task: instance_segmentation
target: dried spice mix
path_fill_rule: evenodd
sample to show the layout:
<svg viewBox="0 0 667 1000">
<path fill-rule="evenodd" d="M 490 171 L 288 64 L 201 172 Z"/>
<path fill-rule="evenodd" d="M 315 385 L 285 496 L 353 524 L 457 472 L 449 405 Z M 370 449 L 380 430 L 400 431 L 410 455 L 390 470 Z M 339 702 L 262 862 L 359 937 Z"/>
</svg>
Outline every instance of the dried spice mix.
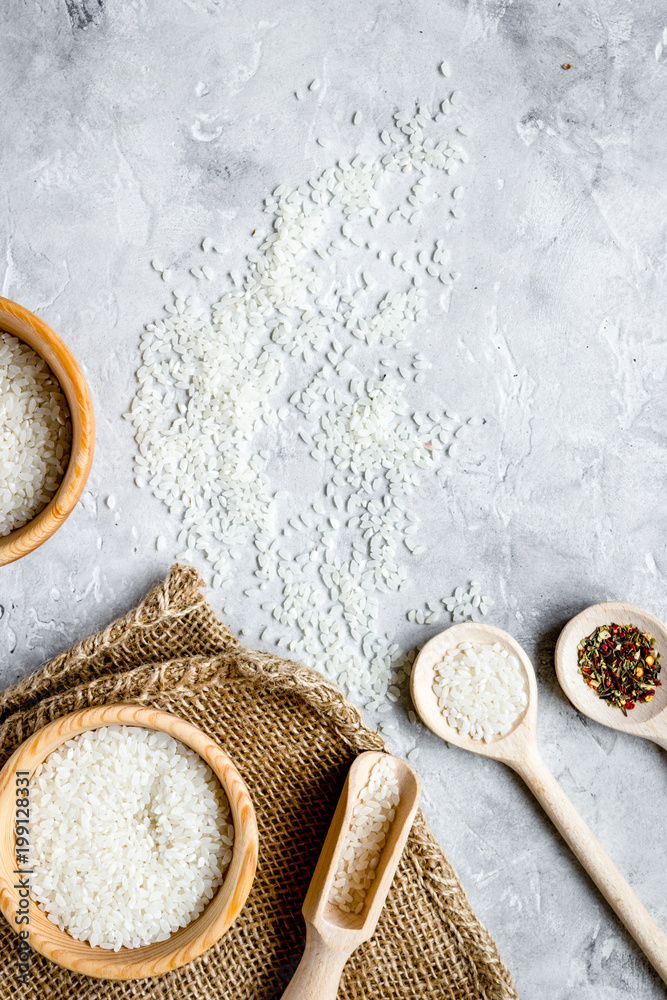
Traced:
<svg viewBox="0 0 667 1000">
<path fill-rule="evenodd" d="M 654 648 L 656 639 L 631 625 L 612 624 L 598 627 L 578 644 L 578 659 L 579 671 L 588 685 L 597 691 L 599 697 L 609 704 L 621 709 L 624 714 L 635 707 L 636 703 L 650 701 L 661 684 L 659 679 L 660 667 L 660 655 Z"/>
</svg>

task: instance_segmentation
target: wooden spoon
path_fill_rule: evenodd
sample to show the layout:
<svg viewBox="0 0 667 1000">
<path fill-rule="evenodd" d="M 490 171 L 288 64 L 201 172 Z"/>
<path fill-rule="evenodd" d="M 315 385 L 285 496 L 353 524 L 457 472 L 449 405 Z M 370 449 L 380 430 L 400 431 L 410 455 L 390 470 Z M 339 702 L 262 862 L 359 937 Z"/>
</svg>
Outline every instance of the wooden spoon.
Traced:
<svg viewBox="0 0 667 1000">
<path fill-rule="evenodd" d="M 473 623 L 465 623 L 451 627 L 425 644 L 414 664 L 411 681 L 411 691 L 414 704 L 423 721 L 436 735 L 461 748 L 502 761 L 514 769 L 528 785 L 580 862 L 663 980 L 667 984 L 667 939 L 596 839 L 567 797 L 540 757 L 536 741 L 537 691 L 534 670 L 524 650 L 510 635 L 495 627 Z M 433 691 L 434 669 L 447 651 L 462 642 L 498 643 L 518 660 L 523 672 L 527 695 L 527 705 L 506 735 L 493 735 L 489 741 L 476 740 L 450 726 L 438 706 L 437 698 Z"/>
<path fill-rule="evenodd" d="M 375 763 L 387 755 L 380 752 L 368 751 L 359 755 L 350 769 L 302 907 L 307 933 L 305 950 L 300 963 L 283 996 L 283 1000 L 335 1000 L 344 965 L 354 950 L 372 937 L 417 810 L 421 789 L 420 781 L 414 770 L 401 758 L 391 758 L 396 767 L 400 800 L 376 869 L 376 877 L 367 893 L 362 911 L 357 915 L 345 913 L 329 901 L 330 891 L 347 838 L 353 809 Z"/>
<path fill-rule="evenodd" d="M 656 688 L 656 694 L 650 702 L 640 703 L 625 716 L 621 710 L 601 700 L 595 691 L 586 684 L 578 671 L 578 644 L 599 626 L 614 623 L 621 625 L 631 624 L 655 638 L 655 648 L 660 654 L 663 666 L 667 661 L 667 629 L 659 620 L 639 607 L 622 602 L 609 602 L 592 605 L 569 621 L 559 636 L 555 652 L 555 665 L 559 682 L 564 692 L 575 707 L 581 712 L 602 725 L 649 739 L 667 750 L 667 676 L 663 677 L 663 686 Z"/>
</svg>

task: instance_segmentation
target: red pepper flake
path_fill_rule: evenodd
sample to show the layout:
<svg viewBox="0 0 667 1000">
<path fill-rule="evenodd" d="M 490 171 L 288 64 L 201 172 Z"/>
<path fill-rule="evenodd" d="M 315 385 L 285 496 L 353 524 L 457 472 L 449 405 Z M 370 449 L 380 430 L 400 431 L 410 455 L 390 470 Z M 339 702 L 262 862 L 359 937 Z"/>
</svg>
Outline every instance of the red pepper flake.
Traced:
<svg viewBox="0 0 667 1000">
<path fill-rule="evenodd" d="M 655 641 L 653 637 L 638 630 L 635 626 L 612 624 L 598 627 L 578 644 L 578 666 L 584 680 L 604 700 L 611 706 L 619 708 L 625 714 L 637 704 L 650 701 L 661 684 L 659 679 L 660 667 L 660 654 L 655 649 Z"/>
</svg>

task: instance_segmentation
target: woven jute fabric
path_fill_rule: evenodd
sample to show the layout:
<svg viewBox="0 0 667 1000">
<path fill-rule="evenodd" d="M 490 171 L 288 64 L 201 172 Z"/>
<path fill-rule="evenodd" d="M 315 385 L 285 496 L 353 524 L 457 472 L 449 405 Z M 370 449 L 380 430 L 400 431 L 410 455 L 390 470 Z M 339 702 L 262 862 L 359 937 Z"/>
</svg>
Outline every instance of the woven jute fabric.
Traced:
<svg viewBox="0 0 667 1000">
<path fill-rule="evenodd" d="M 15 932 L 0 918 L 0 1000 L 65 1000 L 133 1000 L 150 997 L 173 1000 L 272 1000 L 281 996 L 301 956 L 305 935 L 300 908 L 349 766 L 360 751 L 385 748 L 381 738 L 363 724 L 359 711 L 316 671 L 272 655 L 244 648 L 214 614 L 203 598 L 199 576 L 192 568 L 175 566 L 139 607 L 94 636 L 88 637 L 0 695 L 0 765 L 34 731 L 61 715 L 82 707 L 121 702 L 149 705 L 177 714 L 203 729 L 231 754 L 249 788 L 257 813 L 260 847 L 257 874 L 244 909 L 220 942 L 194 962 L 161 977 L 130 982 L 99 980 L 69 972 L 34 953 L 29 984 L 17 984 L 13 978 Z M 344 1000 L 451 1000 L 507 1000 L 518 996 L 490 936 L 475 917 L 456 876 L 433 837 L 422 815 L 418 813 L 374 936 L 354 953 L 345 967 L 338 996 Z"/>
</svg>

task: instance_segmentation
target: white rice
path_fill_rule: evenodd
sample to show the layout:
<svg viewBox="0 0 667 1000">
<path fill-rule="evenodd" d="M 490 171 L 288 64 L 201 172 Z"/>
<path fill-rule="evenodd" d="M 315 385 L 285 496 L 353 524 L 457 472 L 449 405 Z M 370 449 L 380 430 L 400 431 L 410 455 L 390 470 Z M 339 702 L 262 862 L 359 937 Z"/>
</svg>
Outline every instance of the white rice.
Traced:
<svg viewBox="0 0 667 1000">
<path fill-rule="evenodd" d="M 137 447 L 136 478 L 182 520 L 175 557 L 207 571 L 213 588 L 234 587 L 257 601 L 268 616 L 261 638 L 324 670 L 346 693 L 374 708 L 407 682 L 410 661 L 378 622 L 394 593 L 408 588 L 414 560 L 426 556 L 412 496 L 434 492 L 462 450 L 466 456 L 470 428 L 483 424 L 443 410 L 439 386 L 418 388 L 429 376 L 432 361 L 409 346 L 430 322 L 437 357 L 447 350 L 446 313 L 453 286 L 449 233 L 460 225 L 439 209 L 452 194 L 452 176 L 467 157 L 455 130 L 461 119 L 448 103 L 447 119 L 422 106 L 397 113 L 381 134 L 377 156 L 362 154 L 332 162 L 293 188 L 281 183 L 265 200 L 266 224 L 244 267 L 214 280 L 218 301 L 199 301 L 187 273 L 161 318 L 148 325 L 142 337 L 137 393 L 126 416 L 133 422 Z M 313 494 L 297 501 L 286 471 L 308 453 L 318 465 Z M 192 263 L 201 271 L 207 249 L 203 246 Z M 406 238 L 408 222 L 419 227 Z"/>
<path fill-rule="evenodd" d="M 68 405 L 59 384 L 42 358 L 25 343 L 9 334 L 0 331 L 0 536 L 4 536 L 34 518 L 50 501 L 60 485 L 69 457 L 71 442 L 71 427 Z"/>
<path fill-rule="evenodd" d="M 524 678 L 518 660 L 498 643 L 492 645 L 463 642 L 446 653 L 442 661 L 436 665 L 433 690 L 438 699 L 438 704 L 449 725 L 461 732 L 469 734 L 473 739 L 483 739 L 488 742 L 493 735 L 507 733 L 527 703 Z"/>
<path fill-rule="evenodd" d="M 395 765 L 391 757 L 387 756 L 380 759 L 371 769 L 368 782 L 361 792 L 357 803 L 354 807 L 349 830 L 329 897 L 329 902 L 345 913 L 359 914 L 363 908 L 366 895 L 376 876 L 377 866 L 399 803 L 399 789 Z"/>
<path fill-rule="evenodd" d="M 486 615 L 494 603 L 492 598 L 483 594 L 481 587 L 477 582 L 472 581 L 467 588 L 461 586 L 456 588 L 451 597 L 443 598 L 441 602 L 427 602 L 425 609 L 412 609 L 407 612 L 407 619 L 418 624 L 427 625 L 434 624 L 440 620 L 442 612 L 441 603 L 451 614 L 452 621 L 457 622 L 474 619 L 478 611 L 482 615 Z"/>
<path fill-rule="evenodd" d="M 52 921 L 75 938 L 108 949 L 135 948 L 163 940 L 195 919 L 204 909 L 221 883 L 232 856 L 234 833 L 228 801 L 214 773 L 194 751 L 164 733 L 131 726 L 113 725 L 84 733 L 62 744 L 36 771 L 31 783 L 31 894 Z"/>
</svg>

